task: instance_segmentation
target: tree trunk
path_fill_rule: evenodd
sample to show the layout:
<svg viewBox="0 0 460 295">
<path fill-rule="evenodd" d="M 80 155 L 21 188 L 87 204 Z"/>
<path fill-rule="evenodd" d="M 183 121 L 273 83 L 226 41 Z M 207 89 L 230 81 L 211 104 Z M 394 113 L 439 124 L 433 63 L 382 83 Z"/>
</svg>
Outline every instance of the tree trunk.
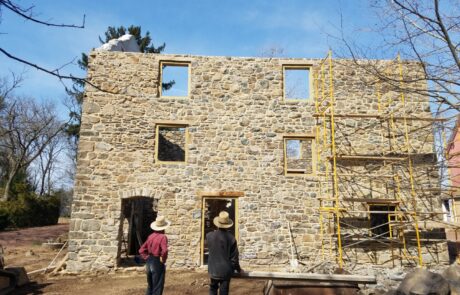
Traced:
<svg viewBox="0 0 460 295">
<path fill-rule="evenodd" d="M 2 199 L 2 201 L 9 201 L 10 199 L 10 192 L 11 184 L 13 180 L 14 176 L 14 174 L 10 175 L 9 174 L 7 181 L 5 185 L 4 192 Z"/>
</svg>

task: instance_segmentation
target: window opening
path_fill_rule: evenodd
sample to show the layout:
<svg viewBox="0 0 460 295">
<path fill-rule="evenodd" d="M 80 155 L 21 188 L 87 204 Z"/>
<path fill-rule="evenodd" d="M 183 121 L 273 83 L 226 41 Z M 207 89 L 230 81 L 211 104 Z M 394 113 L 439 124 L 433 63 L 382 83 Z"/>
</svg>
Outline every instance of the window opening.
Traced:
<svg viewBox="0 0 460 295">
<path fill-rule="evenodd" d="M 389 229 L 390 231 L 389 225 L 389 221 L 390 221 L 389 217 L 390 211 L 395 211 L 396 206 L 376 205 L 369 205 L 370 217 L 370 226 L 372 235 L 377 236 L 377 238 L 384 237 L 390 237 Z M 373 211 L 378 211 L 375 213 L 371 212 Z M 395 218 L 391 217 L 391 221 Z"/>
<path fill-rule="evenodd" d="M 203 243 L 202 260 L 203 265 L 207 265 L 208 261 L 208 256 L 209 252 L 206 241 L 206 234 L 213 231 L 213 230 L 217 229 L 213 222 L 214 217 L 218 216 L 219 212 L 223 211 L 227 211 L 229 213 L 229 217 L 233 220 L 234 224 L 228 231 L 235 237 L 237 223 L 235 210 L 236 206 L 236 198 L 203 198 L 203 230 L 202 228 L 204 242 Z"/>
<path fill-rule="evenodd" d="M 189 79 L 190 69 L 188 63 L 162 62 L 161 65 L 161 97 L 189 97 Z"/>
<path fill-rule="evenodd" d="M 187 130 L 186 126 L 157 126 L 157 160 L 165 162 L 186 162 L 186 150 L 187 134 Z"/>
<path fill-rule="evenodd" d="M 313 138 L 285 138 L 284 142 L 285 144 L 285 174 L 313 174 Z"/>
<path fill-rule="evenodd" d="M 283 68 L 284 84 L 284 99 L 291 100 L 306 100 L 310 99 L 310 91 L 311 87 L 310 76 L 310 67 L 306 66 L 286 66 Z"/>
</svg>

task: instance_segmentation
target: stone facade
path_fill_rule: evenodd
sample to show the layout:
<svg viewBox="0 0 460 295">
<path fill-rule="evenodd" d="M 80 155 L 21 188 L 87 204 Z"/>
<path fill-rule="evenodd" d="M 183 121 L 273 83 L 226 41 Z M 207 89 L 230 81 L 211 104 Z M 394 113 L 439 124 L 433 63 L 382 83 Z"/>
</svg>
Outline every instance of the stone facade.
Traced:
<svg viewBox="0 0 460 295">
<path fill-rule="evenodd" d="M 121 247 L 122 201 L 137 197 L 150 197 L 155 199 L 156 212 L 167 216 L 173 223 L 167 232 L 170 244 L 169 267 L 196 267 L 201 265 L 203 198 L 233 197 L 237 200 L 235 221 L 242 265 L 247 268 L 278 269 L 288 265 L 290 256 L 290 222 L 296 251 L 302 261 L 312 262 L 320 255 L 321 239 L 319 216 L 320 182 L 327 182 L 324 175 L 329 162 L 317 163 L 318 156 L 305 157 L 314 161 L 313 173 L 285 175 L 284 138 L 317 138 L 316 126 L 322 122 L 315 116 L 315 100 L 297 101 L 283 100 L 283 65 L 310 65 L 312 73 L 319 73 L 321 60 L 299 59 L 216 57 L 109 52 L 92 52 L 90 56 L 88 78 L 92 85 L 87 87 L 84 104 L 77 170 L 70 229 L 68 270 L 75 272 L 86 270 L 108 270 L 116 266 Z M 348 60 L 336 60 L 333 71 L 337 113 L 377 114 L 379 106 L 374 79 L 363 68 Z M 338 153 L 377 155 L 390 153 L 402 148 L 403 134 L 398 134 L 388 150 L 388 138 L 383 138 L 381 119 L 337 118 Z M 362 175 L 343 181 L 339 191 L 354 197 L 389 198 L 387 185 L 361 174 L 385 173 L 389 168 L 376 161 L 358 162 L 341 165 L 344 174 L 350 166 Z M 189 97 L 161 97 L 160 92 L 160 61 L 190 63 Z M 186 127 L 185 163 L 162 161 L 155 155 L 158 125 Z M 433 154 L 433 138 L 429 121 L 410 121 L 409 126 L 415 152 Z M 431 117 L 428 98 L 417 95 L 406 98 L 405 105 L 393 103 L 397 115 Z M 431 159 L 417 166 L 417 178 L 423 186 L 437 187 L 437 172 L 425 173 L 433 167 Z M 435 196 L 419 199 L 424 205 L 418 210 L 433 210 L 439 205 Z M 416 77 L 421 71 L 418 63 L 404 62 L 405 72 Z M 322 86 L 316 79 L 310 92 L 318 96 L 322 88 L 329 89 L 326 79 Z M 389 88 L 381 90 L 383 99 L 400 95 Z M 315 153 L 317 146 L 305 148 Z M 400 175 L 407 180 L 407 175 L 402 169 Z"/>
</svg>

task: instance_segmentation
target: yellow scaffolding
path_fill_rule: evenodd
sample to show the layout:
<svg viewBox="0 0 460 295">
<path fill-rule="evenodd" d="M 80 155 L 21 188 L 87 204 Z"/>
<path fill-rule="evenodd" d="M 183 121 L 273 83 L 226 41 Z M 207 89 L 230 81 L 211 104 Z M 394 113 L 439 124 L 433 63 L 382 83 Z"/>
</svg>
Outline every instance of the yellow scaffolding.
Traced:
<svg viewBox="0 0 460 295">
<path fill-rule="evenodd" d="M 337 114 L 335 110 L 336 102 L 334 95 L 334 71 L 332 55 L 330 50 L 327 57 L 321 60 L 313 72 L 316 119 L 316 146 L 317 170 L 319 178 L 319 216 L 321 243 L 321 259 L 337 260 L 339 267 L 343 267 L 344 261 L 344 249 L 366 241 L 373 241 L 388 246 L 393 264 L 396 257 L 415 262 L 419 265 L 423 265 L 422 248 L 419 224 L 419 212 L 417 202 L 420 189 L 416 187 L 414 175 L 413 157 L 418 155 L 411 145 L 409 122 L 416 121 L 436 121 L 429 118 L 418 118 L 406 112 L 406 102 L 403 66 L 399 56 L 394 61 L 390 62 L 385 71 L 399 86 L 398 99 L 391 95 L 385 99 L 382 94 L 382 81 L 376 81 L 376 92 L 378 104 L 378 114 Z M 337 163 L 338 159 L 380 161 L 384 171 L 391 170 L 389 174 L 379 176 L 378 180 L 387 185 L 387 181 L 381 179 L 391 179 L 395 201 L 366 199 L 347 198 L 346 192 L 341 191 L 339 186 L 342 181 L 339 176 L 352 178 L 357 173 L 353 171 L 346 173 L 339 172 Z M 382 148 L 381 153 L 376 155 L 353 155 L 339 154 L 337 150 L 336 117 L 343 118 L 354 118 L 358 120 L 378 120 L 382 126 L 380 137 Z M 341 218 L 355 214 L 366 214 L 369 220 L 375 211 L 370 210 L 373 205 L 386 206 L 386 211 L 380 211 L 388 216 L 388 222 L 378 226 L 387 226 L 389 232 L 378 235 L 372 233 L 375 227 L 368 227 L 368 234 L 344 234 L 341 226 L 346 225 L 354 230 L 358 229 L 341 221 Z M 408 186 L 403 189 L 410 192 L 408 196 L 404 195 L 402 187 L 402 177 L 394 167 L 400 164 L 406 160 Z M 411 227 L 415 235 L 417 254 L 412 256 L 404 231 Z M 355 210 L 352 202 L 364 202 L 368 205 L 366 210 Z M 353 238 L 358 237 L 363 240 L 347 244 L 342 238 Z M 401 255 L 394 255 L 394 249 L 396 240 L 401 253 Z M 380 239 L 386 234 L 390 235 L 385 244 Z M 389 148 L 383 149 L 386 137 Z M 397 140 L 402 137 L 404 139 L 402 144 Z M 385 135 L 384 125 L 387 129 Z M 432 127 L 430 122 L 427 126 Z"/>
</svg>

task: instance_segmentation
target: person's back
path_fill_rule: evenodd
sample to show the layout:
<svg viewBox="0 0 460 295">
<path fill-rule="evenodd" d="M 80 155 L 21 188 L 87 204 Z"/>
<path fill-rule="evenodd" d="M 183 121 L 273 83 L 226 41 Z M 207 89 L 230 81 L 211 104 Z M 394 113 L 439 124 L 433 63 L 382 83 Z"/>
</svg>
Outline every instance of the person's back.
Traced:
<svg viewBox="0 0 460 295">
<path fill-rule="evenodd" d="M 219 229 L 207 234 L 207 242 L 209 250 L 208 267 L 208 272 L 211 277 L 217 279 L 225 279 L 230 278 L 234 270 L 239 271 L 238 255 L 238 250 L 236 241 L 232 234 L 225 230 Z"/>
<path fill-rule="evenodd" d="M 219 293 L 221 295 L 227 295 L 229 292 L 231 276 L 235 270 L 239 272 L 242 271 L 239 264 L 239 256 L 237 244 L 235 237 L 229 232 L 226 230 L 233 226 L 233 222 L 229 217 L 229 212 L 221 211 L 218 216 L 213 219 L 213 223 L 219 229 L 206 234 L 206 241 L 209 249 L 208 262 L 208 271 L 210 278 L 210 286 L 209 295 L 216 295 Z"/>
</svg>

